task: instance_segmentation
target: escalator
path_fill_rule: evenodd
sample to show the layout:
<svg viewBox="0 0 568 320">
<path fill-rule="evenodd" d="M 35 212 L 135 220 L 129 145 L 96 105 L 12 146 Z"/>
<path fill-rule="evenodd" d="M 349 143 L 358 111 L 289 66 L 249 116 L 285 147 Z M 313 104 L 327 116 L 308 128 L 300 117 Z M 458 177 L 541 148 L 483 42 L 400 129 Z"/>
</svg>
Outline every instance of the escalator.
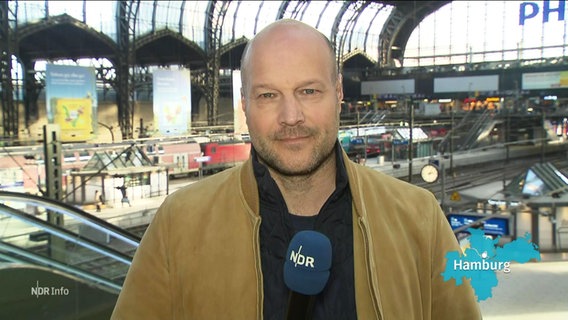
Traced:
<svg viewBox="0 0 568 320">
<path fill-rule="evenodd" d="M 26 194 L 0 191 L 0 278 L 2 282 L 0 289 L 0 319 L 108 319 L 111 313 L 139 242 L 141 238 L 72 206 L 41 197 Z"/>
<path fill-rule="evenodd" d="M 440 143 L 438 148 L 441 153 L 452 150 L 457 151 L 466 151 L 494 143 L 491 138 L 491 134 L 493 129 L 503 121 L 501 120 L 496 120 L 492 110 L 485 110 L 482 112 L 468 112 L 453 129 L 453 133 L 447 135 Z M 453 147 L 449 146 L 450 140 L 452 141 Z"/>
</svg>

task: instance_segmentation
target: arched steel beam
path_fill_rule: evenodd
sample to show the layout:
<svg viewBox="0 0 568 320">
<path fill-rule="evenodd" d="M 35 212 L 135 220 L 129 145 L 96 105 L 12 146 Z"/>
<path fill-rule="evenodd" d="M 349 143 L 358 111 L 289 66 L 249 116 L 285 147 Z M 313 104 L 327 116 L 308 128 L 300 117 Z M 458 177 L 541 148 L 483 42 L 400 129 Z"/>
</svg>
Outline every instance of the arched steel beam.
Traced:
<svg viewBox="0 0 568 320">
<path fill-rule="evenodd" d="M 187 54 L 189 51 L 194 58 L 202 61 L 202 65 L 204 66 L 206 61 L 206 53 L 201 47 L 194 42 L 188 39 L 181 34 L 170 29 L 162 29 L 137 39 L 134 49 L 136 53 L 137 60 L 137 64 L 144 65 L 149 65 L 154 63 L 161 64 L 160 61 L 166 61 L 166 63 L 176 63 L 185 64 L 189 57 L 182 56 L 182 54 Z M 156 44 L 162 41 L 169 44 L 174 43 L 174 47 L 166 48 L 162 48 Z M 160 58 L 153 58 L 144 53 L 150 51 L 155 56 Z M 176 55 L 181 58 L 176 59 Z"/>
<path fill-rule="evenodd" d="M 233 24 L 231 30 L 231 40 L 234 41 L 236 36 L 235 24 L 239 10 L 240 4 L 243 2 L 241 1 L 237 1 L 237 3 L 233 16 L 233 20 L 232 18 Z M 260 6 L 261 8 L 262 4 L 262 2 Z"/>
<path fill-rule="evenodd" d="M 70 59 L 89 58 L 94 57 L 96 58 L 105 57 L 113 61 L 118 50 L 117 43 L 112 39 L 106 35 L 93 29 L 84 23 L 66 14 L 54 16 L 36 23 L 21 26 L 16 33 L 16 37 L 18 41 L 19 52 L 26 55 L 26 59 L 36 60 L 41 59 Z"/>
<path fill-rule="evenodd" d="M 326 1 L 324 8 L 323 8 L 318 17 L 318 19 L 316 25 L 315 24 L 316 29 L 319 28 L 319 25 L 324 14 L 328 7 L 330 3 L 330 1 Z"/>
<path fill-rule="evenodd" d="M 360 49 L 355 49 L 357 50 L 353 50 L 346 54 L 342 56 L 342 60 L 341 62 L 342 64 L 346 64 L 346 62 L 353 59 L 366 60 L 368 65 L 368 66 L 372 66 L 376 64 L 376 61 L 367 54 L 364 50 Z"/>
<path fill-rule="evenodd" d="M 309 1 L 298 1 L 292 11 L 289 18 L 293 19 L 302 20 L 303 13 L 304 13 L 306 9 L 309 5 Z"/>
<path fill-rule="evenodd" d="M 347 41 L 348 45 L 348 51 L 351 51 L 351 47 L 353 34 L 354 32 L 354 28 L 363 11 L 367 8 L 370 3 L 366 2 L 361 4 L 358 8 L 356 8 L 354 13 L 350 19 L 348 21 L 345 32 L 344 31 L 343 37 L 346 38 L 348 34 L 348 36 L 349 40 Z"/>
<path fill-rule="evenodd" d="M 379 67 L 391 67 L 395 66 L 394 60 L 399 60 L 402 65 L 402 60 L 407 42 L 411 34 L 416 27 L 424 18 L 452 1 L 389 1 L 385 2 L 395 6 L 386 22 L 385 23 L 381 32 L 379 43 Z"/>
<path fill-rule="evenodd" d="M 182 32 L 184 24 L 185 8 L 186 1 L 182 1 L 180 9 L 180 15 L 178 29 L 180 33 Z"/>
<path fill-rule="evenodd" d="M 288 7 L 290 3 L 290 1 L 282 1 L 277 13 L 277 17 L 276 20 L 278 20 L 283 19 L 284 15 L 287 10 Z"/>
<path fill-rule="evenodd" d="M 350 1 L 345 1 L 334 19 L 334 21 L 331 32 L 330 39 L 331 42 L 335 49 L 337 58 L 337 61 L 341 61 L 341 51 L 340 44 L 338 44 L 337 36 L 339 31 L 339 26 L 341 22 L 344 15 L 348 9 L 350 5 Z M 341 63 L 339 63 L 339 70 L 341 71 L 342 67 Z"/>
<path fill-rule="evenodd" d="M 221 62 L 220 68 L 231 69 L 236 69 L 240 68 L 241 57 L 245 47 L 249 40 L 245 36 L 224 45 L 220 48 Z"/>
<path fill-rule="evenodd" d="M 364 44 L 363 50 L 366 51 L 367 49 L 367 44 L 368 36 L 374 23 L 374 21 L 378 16 L 381 11 L 387 6 L 383 5 L 377 9 L 373 17 L 369 23 L 368 27 L 366 30 L 364 40 L 363 42 Z"/>
<path fill-rule="evenodd" d="M 133 81 L 134 75 L 130 75 L 130 66 L 135 65 L 135 53 L 134 49 L 136 32 L 135 28 L 139 10 L 140 0 L 132 0 L 130 1 L 122 1 L 118 3 L 116 15 L 117 23 L 118 55 L 116 66 L 116 82 L 115 89 L 117 93 L 118 119 L 123 139 L 133 139 L 134 98 L 134 85 Z"/>
<path fill-rule="evenodd" d="M 221 55 L 224 55 L 228 53 L 234 49 L 240 46 L 245 45 L 248 43 L 249 39 L 248 39 L 244 36 L 240 38 L 226 44 L 221 47 L 220 50 Z"/>
<path fill-rule="evenodd" d="M 13 95 L 14 91 L 12 75 L 12 57 L 16 48 L 12 34 L 13 31 L 12 24 L 16 25 L 17 13 L 11 9 L 7 1 L 0 4 L 0 89 L 3 134 L 4 138 L 18 138 L 19 124 L 18 109 L 14 102 Z"/>
<path fill-rule="evenodd" d="M 203 78 L 203 91 L 206 98 L 207 106 L 207 111 L 208 125 L 216 125 L 218 120 L 219 86 L 219 76 L 221 56 L 220 51 L 223 27 L 224 19 L 230 5 L 230 1 L 210 1 L 206 10 L 206 24 L 204 29 L 205 35 L 205 45 L 207 57 L 207 66 Z"/>
</svg>

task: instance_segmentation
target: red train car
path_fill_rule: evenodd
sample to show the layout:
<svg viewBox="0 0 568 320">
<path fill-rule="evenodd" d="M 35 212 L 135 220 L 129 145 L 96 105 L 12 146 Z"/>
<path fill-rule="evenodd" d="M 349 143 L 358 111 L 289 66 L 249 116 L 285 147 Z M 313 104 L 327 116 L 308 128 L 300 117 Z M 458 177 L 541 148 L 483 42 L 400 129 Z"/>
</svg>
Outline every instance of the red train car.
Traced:
<svg viewBox="0 0 568 320">
<path fill-rule="evenodd" d="M 177 177 L 186 176 L 192 173 L 197 173 L 199 169 L 199 164 L 195 159 L 201 156 L 201 150 L 200 145 L 196 142 L 177 142 L 175 143 L 163 143 L 146 146 L 146 152 L 149 158 L 153 160 L 154 164 L 160 164 L 168 166 L 170 177 Z"/>
<path fill-rule="evenodd" d="M 251 147 L 250 142 L 238 141 L 222 141 L 220 142 L 210 142 L 201 144 L 201 149 L 203 153 L 203 156 L 209 157 L 209 161 L 203 162 L 203 170 L 208 173 L 218 171 L 237 165 L 245 161 L 249 158 Z"/>
</svg>

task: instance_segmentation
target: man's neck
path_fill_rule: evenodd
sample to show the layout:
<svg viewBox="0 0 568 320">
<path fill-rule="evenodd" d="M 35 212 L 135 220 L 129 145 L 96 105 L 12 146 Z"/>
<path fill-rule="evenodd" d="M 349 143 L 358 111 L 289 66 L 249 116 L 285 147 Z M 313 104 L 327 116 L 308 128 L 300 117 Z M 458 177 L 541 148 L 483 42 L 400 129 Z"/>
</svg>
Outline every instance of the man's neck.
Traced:
<svg viewBox="0 0 568 320">
<path fill-rule="evenodd" d="M 317 215 L 324 204 L 336 188 L 336 176 L 337 172 L 336 161 L 336 156 L 334 153 L 314 172 L 309 175 L 299 176 L 284 176 L 277 173 L 270 169 L 271 175 L 278 186 L 285 201 L 289 212 L 296 215 L 307 216 Z"/>
</svg>

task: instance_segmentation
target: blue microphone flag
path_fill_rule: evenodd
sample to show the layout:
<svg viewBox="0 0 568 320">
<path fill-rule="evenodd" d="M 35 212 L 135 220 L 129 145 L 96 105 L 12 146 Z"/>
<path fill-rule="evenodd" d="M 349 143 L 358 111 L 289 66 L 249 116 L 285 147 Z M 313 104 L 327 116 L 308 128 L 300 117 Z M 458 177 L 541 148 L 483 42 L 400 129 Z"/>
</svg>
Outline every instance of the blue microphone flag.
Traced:
<svg viewBox="0 0 568 320">
<path fill-rule="evenodd" d="M 289 245 L 285 259 L 284 270 L 284 281 L 290 290 L 306 295 L 316 295 L 323 291 L 330 275 L 332 251 L 330 239 L 323 234 L 315 231 L 300 231 L 294 235 Z"/>
</svg>

